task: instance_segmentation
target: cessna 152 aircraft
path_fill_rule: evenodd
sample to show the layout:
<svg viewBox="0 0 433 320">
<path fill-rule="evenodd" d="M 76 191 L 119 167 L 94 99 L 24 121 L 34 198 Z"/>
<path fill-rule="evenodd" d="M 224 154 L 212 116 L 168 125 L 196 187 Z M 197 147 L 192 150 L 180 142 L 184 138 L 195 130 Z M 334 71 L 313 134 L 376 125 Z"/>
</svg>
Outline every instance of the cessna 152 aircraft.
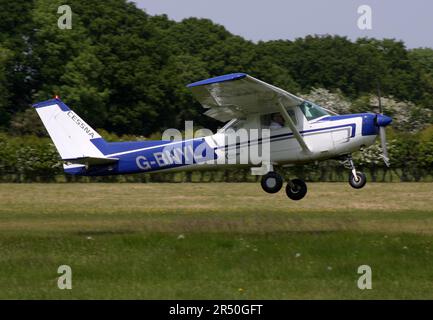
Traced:
<svg viewBox="0 0 433 320">
<path fill-rule="evenodd" d="M 279 167 L 328 159 L 340 159 L 345 167 L 350 168 L 349 183 L 354 188 L 362 188 L 366 182 L 366 176 L 361 172 L 356 170 L 351 154 L 359 149 L 373 144 L 378 134 L 381 138 L 384 162 L 388 165 L 386 148 L 385 127 L 391 123 L 392 119 L 382 114 L 366 113 L 339 115 L 274 86 L 243 73 L 234 73 L 199 81 L 188 85 L 196 99 L 208 110 L 205 114 L 227 124 L 215 134 L 203 137 L 178 141 L 167 140 L 155 141 L 106 142 L 100 135 L 58 98 L 38 103 L 34 106 L 64 162 L 64 171 L 69 174 L 92 176 L 176 170 L 191 170 L 218 166 L 218 160 L 227 156 L 226 150 L 236 150 L 236 155 L 252 145 L 261 145 L 263 139 L 257 138 L 229 145 L 225 137 L 231 129 L 269 129 L 270 155 L 268 160 L 261 163 L 247 163 L 251 168 L 252 174 L 262 175 L 261 186 L 268 193 L 277 193 L 283 187 L 283 177 L 274 170 Z M 307 187 L 304 181 L 299 179 L 289 179 L 286 186 L 286 194 L 290 199 L 300 200 L 307 194 Z"/>
</svg>

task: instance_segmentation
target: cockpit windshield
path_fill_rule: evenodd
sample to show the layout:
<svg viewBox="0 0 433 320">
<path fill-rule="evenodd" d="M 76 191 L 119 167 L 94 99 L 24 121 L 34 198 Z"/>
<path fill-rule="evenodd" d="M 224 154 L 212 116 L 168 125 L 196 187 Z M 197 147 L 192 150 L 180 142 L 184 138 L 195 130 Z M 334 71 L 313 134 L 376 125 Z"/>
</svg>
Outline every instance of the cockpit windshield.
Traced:
<svg viewBox="0 0 433 320">
<path fill-rule="evenodd" d="M 331 115 L 328 111 L 321 107 L 313 103 L 308 101 L 303 101 L 299 106 L 308 121 L 313 120 L 317 118 L 329 115 Z"/>
</svg>

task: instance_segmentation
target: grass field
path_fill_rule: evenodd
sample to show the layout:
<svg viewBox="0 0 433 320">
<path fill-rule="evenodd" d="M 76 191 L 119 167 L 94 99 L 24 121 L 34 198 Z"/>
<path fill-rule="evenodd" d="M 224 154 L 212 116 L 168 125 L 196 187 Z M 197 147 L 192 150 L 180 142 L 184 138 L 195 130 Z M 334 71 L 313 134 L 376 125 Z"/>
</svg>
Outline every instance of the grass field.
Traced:
<svg viewBox="0 0 433 320">
<path fill-rule="evenodd" d="M 157 299 L 340 299 L 414 298 L 433 299 L 433 184 L 411 183 L 368 184 L 363 190 L 354 190 L 345 183 L 310 183 L 308 196 L 300 202 L 290 201 L 283 192 L 275 195 L 265 194 L 258 184 L 77 184 L 0 184 L 0 298 L 5 299 L 76 299 L 108 298 Z M 357 286 L 357 267 L 364 264 L 371 266 L 373 273 L 373 290 L 360 290 Z M 57 285 L 57 267 L 64 264 L 72 267 L 72 290 L 58 290 Z"/>
</svg>

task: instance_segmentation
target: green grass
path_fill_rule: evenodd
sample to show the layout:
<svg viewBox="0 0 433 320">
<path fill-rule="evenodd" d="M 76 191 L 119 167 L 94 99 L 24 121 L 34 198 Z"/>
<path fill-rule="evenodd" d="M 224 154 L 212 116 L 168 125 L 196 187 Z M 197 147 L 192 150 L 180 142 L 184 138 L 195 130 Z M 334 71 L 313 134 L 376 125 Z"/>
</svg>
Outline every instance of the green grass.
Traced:
<svg viewBox="0 0 433 320">
<path fill-rule="evenodd" d="M 0 299 L 76 299 L 109 298 L 154 299 L 346 299 L 433 298 L 433 184 L 421 183 L 369 184 L 362 190 L 351 189 L 347 184 L 333 183 L 309 184 L 309 193 L 304 200 L 297 202 L 289 201 L 283 192 L 275 195 L 264 194 L 257 184 L 0 184 Z M 363 264 L 371 265 L 373 272 L 373 290 L 357 289 L 357 267 Z M 57 267 L 64 264 L 71 265 L 73 274 L 73 290 L 57 289 Z"/>
</svg>

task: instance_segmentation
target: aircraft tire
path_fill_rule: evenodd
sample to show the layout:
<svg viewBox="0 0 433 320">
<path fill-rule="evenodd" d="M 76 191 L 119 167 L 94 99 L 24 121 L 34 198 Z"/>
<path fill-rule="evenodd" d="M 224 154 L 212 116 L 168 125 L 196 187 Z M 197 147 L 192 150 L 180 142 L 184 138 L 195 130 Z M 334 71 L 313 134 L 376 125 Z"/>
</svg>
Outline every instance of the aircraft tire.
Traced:
<svg viewBox="0 0 433 320">
<path fill-rule="evenodd" d="M 357 175 L 358 179 L 356 181 L 352 173 L 350 173 L 349 178 L 349 183 L 351 186 L 352 187 L 356 189 L 360 189 L 364 187 L 367 181 L 366 178 L 365 174 L 359 171 L 357 171 Z"/>
<path fill-rule="evenodd" d="M 281 189 L 283 185 L 283 181 L 282 176 L 275 172 L 269 172 L 261 178 L 261 185 L 264 191 L 268 193 L 276 193 L 281 190 Z"/>
<path fill-rule="evenodd" d="M 305 197 L 305 196 L 307 192 L 307 186 L 305 182 L 303 180 L 299 179 L 294 179 L 290 182 L 295 186 L 293 187 L 288 183 L 286 186 L 286 193 L 289 198 L 293 200 L 300 200 Z"/>
</svg>

